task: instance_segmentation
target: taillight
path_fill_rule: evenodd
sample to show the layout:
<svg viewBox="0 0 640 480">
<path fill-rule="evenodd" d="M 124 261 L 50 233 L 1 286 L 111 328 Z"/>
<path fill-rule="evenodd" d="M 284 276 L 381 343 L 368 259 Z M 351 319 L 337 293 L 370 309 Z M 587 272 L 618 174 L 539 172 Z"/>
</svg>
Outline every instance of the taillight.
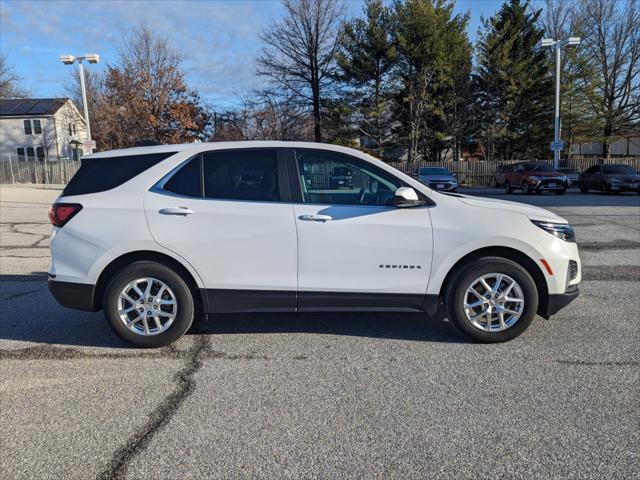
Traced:
<svg viewBox="0 0 640 480">
<path fill-rule="evenodd" d="M 55 203 L 50 207 L 48 215 L 51 222 L 54 226 L 58 227 L 62 227 L 74 216 L 83 208 L 81 204 L 69 203 Z"/>
</svg>

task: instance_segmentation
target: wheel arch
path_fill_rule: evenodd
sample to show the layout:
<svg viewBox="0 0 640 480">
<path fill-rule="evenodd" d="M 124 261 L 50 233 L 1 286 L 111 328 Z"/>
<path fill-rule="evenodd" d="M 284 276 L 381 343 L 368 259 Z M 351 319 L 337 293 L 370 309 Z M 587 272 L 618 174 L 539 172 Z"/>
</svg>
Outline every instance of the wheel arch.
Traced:
<svg viewBox="0 0 640 480">
<path fill-rule="evenodd" d="M 516 249 L 509 247 L 486 247 L 478 249 L 467 254 L 460 258 L 450 269 L 444 279 L 440 291 L 440 302 L 444 301 L 444 296 L 450 283 L 456 275 L 465 265 L 474 260 L 483 257 L 499 257 L 511 260 L 523 266 L 532 276 L 538 292 L 539 300 L 537 313 L 540 315 L 547 311 L 548 297 L 548 286 L 542 270 L 531 257 Z"/>
<path fill-rule="evenodd" d="M 191 272 L 181 262 L 170 256 L 160 252 L 149 250 L 139 250 L 124 254 L 114 259 L 108 264 L 102 270 L 95 285 L 93 296 L 93 306 L 95 310 L 101 310 L 103 307 L 103 300 L 107 285 L 113 276 L 125 266 L 133 262 L 140 261 L 150 261 L 160 263 L 172 269 L 182 277 L 192 291 L 197 315 L 207 313 L 207 303 L 206 295 L 203 294 Z"/>
</svg>

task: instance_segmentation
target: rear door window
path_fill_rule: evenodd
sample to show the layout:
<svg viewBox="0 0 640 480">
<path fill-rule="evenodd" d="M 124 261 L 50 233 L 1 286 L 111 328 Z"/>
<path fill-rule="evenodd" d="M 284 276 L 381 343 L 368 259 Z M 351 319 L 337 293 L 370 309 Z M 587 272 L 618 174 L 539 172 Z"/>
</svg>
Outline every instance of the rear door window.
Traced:
<svg viewBox="0 0 640 480">
<path fill-rule="evenodd" d="M 212 199 L 258 201 L 267 201 L 271 202 L 280 201 L 277 164 L 277 153 L 275 149 L 246 149 L 242 150 L 222 150 L 203 153 L 204 197 Z"/>
<path fill-rule="evenodd" d="M 106 191 L 117 187 L 128 181 L 177 152 L 164 152 L 160 153 L 96 158 L 83 158 L 81 167 L 72 178 L 63 192 L 63 196 L 69 196 L 96 193 Z"/>
</svg>

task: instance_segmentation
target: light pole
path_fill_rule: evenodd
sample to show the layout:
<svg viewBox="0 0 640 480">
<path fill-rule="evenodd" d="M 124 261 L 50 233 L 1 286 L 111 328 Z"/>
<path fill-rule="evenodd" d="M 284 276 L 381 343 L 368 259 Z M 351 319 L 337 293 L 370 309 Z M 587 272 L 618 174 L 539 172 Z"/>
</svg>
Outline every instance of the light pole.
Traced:
<svg viewBox="0 0 640 480">
<path fill-rule="evenodd" d="M 559 168 L 560 152 L 563 146 L 560 142 L 559 136 L 560 134 L 560 92 L 561 70 L 561 48 L 567 46 L 575 46 L 579 45 L 581 40 L 580 37 L 570 37 L 567 39 L 561 40 L 549 39 L 549 38 L 541 40 L 541 47 L 554 47 L 555 49 L 556 72 L 555 77 L 555 107 L 554 130 L 554 140 L 550 147 L 554 153 L 554 169 Z"/>
<path fill-rule="evenodd" d="M 97 64 L 100 59 L 99 55 L 94 53 L 95 54 L 86 54 L 83 56 L 63 55 L 59 57 L 61 62 L 66 65 L 71 65 L 77 61 L 79 66 L 79 72 L 83 105 L 84 115 L 86 126 L 88 142 L 92 142 L 88 111 L 85 81 L 83 62 L 85 59 L 88 63 Z M 93 147 L 89 147 L 89 153 L 93 153 Z"/>
</svg>

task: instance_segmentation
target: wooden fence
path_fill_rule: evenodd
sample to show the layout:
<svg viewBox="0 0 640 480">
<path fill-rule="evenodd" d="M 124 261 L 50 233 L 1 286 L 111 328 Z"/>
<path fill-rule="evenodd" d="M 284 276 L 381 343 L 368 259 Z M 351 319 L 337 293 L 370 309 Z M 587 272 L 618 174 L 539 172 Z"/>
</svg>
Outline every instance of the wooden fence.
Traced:
<svg viewBox="0 0 640 480">
<path fill-rule="evenodd" d="M 7 160 L 0 162 L 0 184 L 66 184 L 80 167 L 80 161 L 58 161 L 52 162 Z M 518 161 L 466 161 L 434 162 L 395 162 L 390 164 L 405 173 L 412 174 L 421 167 L 445 167 L 456 174 L 461 185 L 476 187 L 489 187 L 498 166 L 522 162 Z M 575 156 L 570 159 L 561 161 L 561 166 L 578 169 L 582 171 L 598 162 L 624 164 L 633 167 L 636 171 L 640 171 L 640 157 L 629 157 L 605 159 L 598 157 Z"/>
<path fill-rule="evenodd" d="M 31 161 L 19 161 L 13 160 L 0 161 L 0 184 L 67 184 L 80 167 L 80 161 L 56 161 L 48 162 L 29 160 Z"/>
<path fill-rule="evenodd" d="M 458 161 L 436 162 L 400 162 L 390 163 L 391 165 L 405 173 L 412 175 L 421 167 L 444 167 L 448 168 L 450 172 L 456 174 L 459 182 L 462 185 L 473 187 L 489 187 L 495 174 L 496 169 L 500 166 L 523 162 L 520 160 L 515 160 L 513 161 Z M 617 164 L 629 165 L 637 171 L 640 171 L 640 156 L 632 157 L 614 158 L 606 159 L 598 157 L 575 156 L 568 160 L 561 160 L 560 165 L 562 167 L 574 168 L 580 171 L 584 171 L 591 166 L 598 163 Z"/>
</svg>

